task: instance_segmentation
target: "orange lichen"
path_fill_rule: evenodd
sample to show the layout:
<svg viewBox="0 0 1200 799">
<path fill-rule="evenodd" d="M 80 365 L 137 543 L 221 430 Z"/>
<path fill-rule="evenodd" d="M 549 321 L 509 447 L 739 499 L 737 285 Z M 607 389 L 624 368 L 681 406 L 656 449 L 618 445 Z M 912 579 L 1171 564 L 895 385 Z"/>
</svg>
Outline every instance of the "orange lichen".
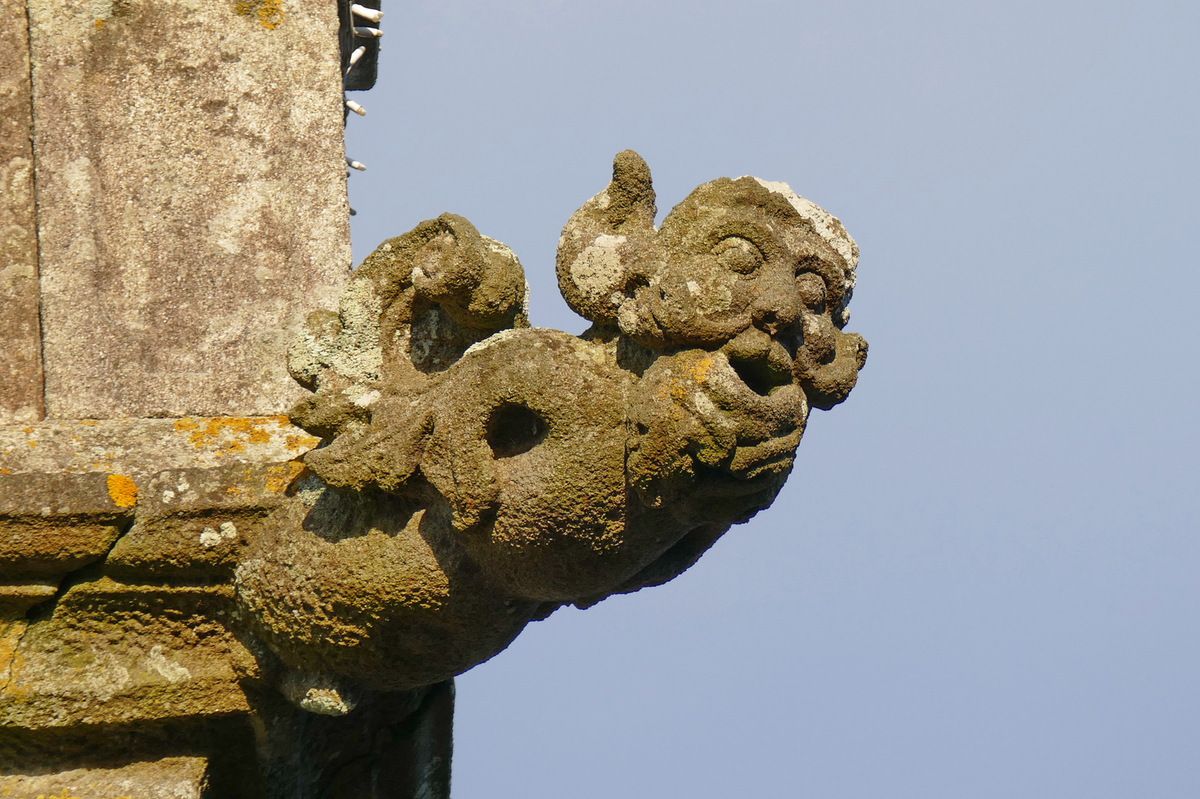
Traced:
<svg viewBox="0 0 1200 799">
<path fill-rule="evenodd" d="M 223 417 L 201 418 L 187 417 L 175 420 L 173 427 L 176 432 L 186 434 L 191 445 L 198 449 L 211 450 L 220 457 L 245 452 L 247 445 L 265 445 L 272 441 L 274 431 L 271 425 L 280 426 L 289 424 L 286 416 L 268 417 Z"/>
<path fill-rule="evenodd" d="M 107 487 L 109 495 L 115 505 L 121 508 L 130 508 L 137 504 L 138 488 L 134 480 L 123 474 L 109 474 L 107 478 Z"/>
<path fill-rule="evenodd" d="M 83 798 L 65 789 L 60 793 L 50 794 L 39 794 L 34 799 L 81 799 Z M 113 799 L 131 799 L 130 795 L 124 794 L 120 796 L 114 796 Z"/>
<path fill-rule="evenodd" d="M 306 467 L 298 461 L 292 461 L 287 463 L 274 465 L 268 468 L 265 483 L 267 490 L 273 493 L 283 493 Z"/>
<path fill-rule="evenodd" d="M 714 363 L 714 360 L 711 355 L 705 355 L 692 366 L 691 373 L 692 379 L 699 383 L 704 383 L 707 379 Z"/>
<path fill-rule="evenodd" d="M 307 450 L 313 448 L 319 443 L 320 439 L 314 436 L 308 435 L 300 435 L 292 434 L 287 436 L 285 442 L 288 449 L 292 451 L 303 449 Z"/>
<path fill-rule="evenodd" d="M 174 430 L 178 432 L 183 432 L 195 430 L 200 426 L 196 419 L 188 417 L 175 419 L 173 426 Z"/>
<path fill-rule="evenodd" d="M 283 24 L 286 14 L 283 0 L 238 0 L 234 5 L 235 13 L 241 16 L 255 16 L 262 27 L 268 30 L 274 30 Z"/>
</svg>

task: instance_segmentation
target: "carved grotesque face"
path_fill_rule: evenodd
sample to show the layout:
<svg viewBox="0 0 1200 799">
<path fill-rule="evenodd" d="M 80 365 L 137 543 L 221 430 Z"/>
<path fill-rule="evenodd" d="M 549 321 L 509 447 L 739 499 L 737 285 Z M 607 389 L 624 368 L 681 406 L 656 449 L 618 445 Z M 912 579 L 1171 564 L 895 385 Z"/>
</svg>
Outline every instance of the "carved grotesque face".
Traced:
<svg viewBox="0 0 1200 799">
<path fill-rule="evenodd" d="M 827 408 L 841 401 L 850 392 L 867 351 L 862 337 L 842 332 L 857 259 L 857 248 L 836 219 L 796 195 L 783 184 L 769 184 L 754 178 L 720 179 L 699 187 L 667 217 L 655 240 L 655 258 L 635 263 L 616 320 L 624 333 L 650 346 L 693 347 L 721 351 L 747 387 L 763 397 L 791 383 L 802 386 L 812 406 Z"/>
<path fill-rule="evenodd" d="M 645 164 L 633 153 L 621 153 L 615 163 L 613 183 L 579 210 L 568 225 L 559 248 L 559 276 L 564 295 L 577 311 L 601 325 L 614 325 L 625 335 L 654 350 L 704 349 L 723 353 L 746 387 L 764 397 L 789 384 L 801 386 L 809 404 L 826 410 L 846 398 L 866 357 L 866 343 L 859 335 L 843 333 L 858 255 L 857 247 L 837 219 L 780 183 L 769 183 L 755 178 L 719 179 L 698 187 L 666 217 L 660 230 L 653 228 L 654 196 Z"/>
</svg>

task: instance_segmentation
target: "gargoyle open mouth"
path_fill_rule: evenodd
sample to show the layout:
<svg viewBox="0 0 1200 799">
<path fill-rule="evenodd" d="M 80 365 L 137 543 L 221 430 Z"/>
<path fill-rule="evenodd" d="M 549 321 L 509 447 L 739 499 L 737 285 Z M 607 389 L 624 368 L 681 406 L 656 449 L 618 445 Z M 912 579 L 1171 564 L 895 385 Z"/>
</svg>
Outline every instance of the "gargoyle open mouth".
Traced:
<svg viewBox="0 0 1200 799">
<path fill-rule="evenodd" d="M 760 357 L 748 358 L 730 354 L 729 359 L 730 366 L 746 386 L 760 396 L 768 396 L 777 388 L 791 384 L 793 380 L 793 373 L 790 362 L 783 364 L 777 363 L 775 359 Z"/>
</svg>

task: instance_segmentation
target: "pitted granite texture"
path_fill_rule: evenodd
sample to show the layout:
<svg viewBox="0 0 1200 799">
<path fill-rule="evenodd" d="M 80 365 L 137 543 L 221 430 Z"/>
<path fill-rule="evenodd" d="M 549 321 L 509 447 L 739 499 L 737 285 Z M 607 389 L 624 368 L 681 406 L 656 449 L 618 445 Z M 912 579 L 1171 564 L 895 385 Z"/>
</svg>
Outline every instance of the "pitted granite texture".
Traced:
<svg viewBox="0 0 1200 799">
<path fill-rule="evenodd" d="M 0 342 L 0 424 L 38 420 L 42 414 L 42 380 L 36 225 L 36 205 L 32 145 L 32 119 L 28 35 L 25 3 L 20 0 L 0 0 L 0 108 Z"/>
<path fill-rule="evenodd" d="M 307 303 L 333 302 L 350 271 L 337 8 L 335 3 L 257 2 L 29 0 L 38 196 L 46 408 L 51 419 L 278 413 L 300 396 L 278 357 L 298 329 Z"/>
</svg>

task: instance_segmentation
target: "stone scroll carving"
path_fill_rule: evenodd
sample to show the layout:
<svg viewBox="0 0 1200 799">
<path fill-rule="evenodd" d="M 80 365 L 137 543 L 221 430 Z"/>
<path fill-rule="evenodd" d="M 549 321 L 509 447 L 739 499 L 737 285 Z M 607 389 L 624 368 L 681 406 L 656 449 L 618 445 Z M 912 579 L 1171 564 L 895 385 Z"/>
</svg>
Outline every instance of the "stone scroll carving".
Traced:
<svg viewBox="0 0 1200 799">
<path fill-rule="evenodd" d="M 506 246 L 481 234 L 464 218 L 447 213 L 381 245 L 358 270 L 336 310 L 315 312 L 288 362 L 293 376 L 313 393 L 291 412 L 293 421 L 322 440 L 288 495 L 238 556 L 234 588 L 239 616 L 285 665 L 284 692 L 308 710 L 337 714 L 352 707 L 356 690 L 400 690 L 435 683 L 472 667 L 504 649 L 525 625 L 568 603 L 585 607 L 611 595 L 669 581 L 693 564 L 726 530 L 772 504 L 790 471 L 811 408 L 829 409 L 847 397 L 866 358 L 865 339 L 845 331 L 859 251 L 837 219 L 783 185 L 749 177 L 715 180 L 698 187 L 655 228 L 655 197 L 648 166 L 628 150 L 616 156 L 612 182 L 571 216 L 559 241 L 556 274 L 569 306 L 594 324 L 581 336 L 528 327 L 526 285 L 519 261 Z"/>
</svg>

